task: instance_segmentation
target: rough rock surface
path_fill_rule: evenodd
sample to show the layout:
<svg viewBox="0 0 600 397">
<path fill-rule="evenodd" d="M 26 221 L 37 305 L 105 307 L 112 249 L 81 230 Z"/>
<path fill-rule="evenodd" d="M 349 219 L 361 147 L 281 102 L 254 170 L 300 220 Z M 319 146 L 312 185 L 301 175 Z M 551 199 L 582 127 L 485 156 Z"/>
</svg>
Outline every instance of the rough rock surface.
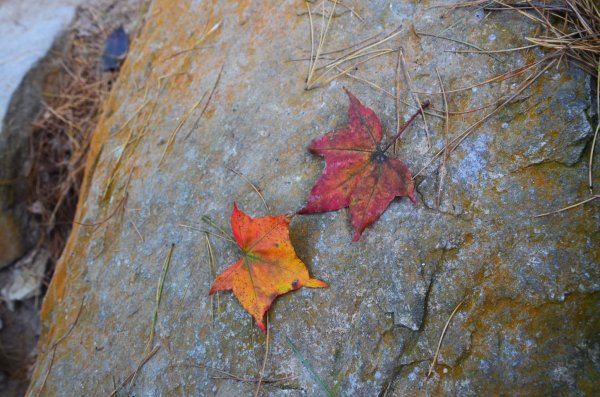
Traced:
<svg viewBox="0 0 600 397">
<path fill-rule="evenodd" d="M 251 395 L 256 385 L 224 378 L 215 368 L 246 378 L 258 378 L 265 350 L 265 337 L 230 293 L 210 299 L 207 294 L 213 279 L 204 233 L 180 225 L 207 228 L 199 221 L 204 214 L 226 229 L 234 201 L 254 217 L 266 214 L 261 201 L 248 184 L 227 169 L 234 168 L 260 187 L 273 213 L 292 213 L 301 208 L 324 163 L 304 150 L 312 138 L 346 124 L 347 99 L 341 87 L 345 86 L 376 112 L 390 135 L 396 125 L 394 100 L 371 86 L 346 77 L 309 91 L 303 90 L 308 63 L 288 59 L 305 57 L 310 49 L 309 22 L 303 2 L 173 2 L 157 0 L 149 11 L 147 24 L 133 46 L 95 135 L 76 226 L 44 302 L 42 339 L 30 393 L 48 395 L 107 395 L 134 371 L 146 355 L 160 273 L 171 244 L 175 244 L 159 307 L 154 343 L 159 349 L 120 391 L 121 395 Z M 439 182 L 436 164 L 417 177 L 418 204 L 397 200 L 357 243 L 351 243 L 352 232 L 346 211 L 295 218 L 289 230 L 299 256 L 310 266 L 312 276 L 330 283 L 325 290 L 304 289 L 279 298 L 270 313 L 270 350 L 264 374 L 268 378 L 298 376 L 288 381 L 261 386 L 263 396 L 327 395 L 363 396 L 380 395 L 591 395 L 600 393 L 599 252 L 600 218 L 597 201 L 556 215 L 536 219 L 532 216 L 587 197 L 586 168 L 593 112 L 589 77 L 565 64 L 544 73 L 531 89 L 474 132 L 448 157 L 440 209 L 435 205 Z M 465 48 L 455 42 L 415 35 L 414 31 L 435 32 L 491 49 L 522 46 L 535 27 L 512 14 L 493 14 L 484 19 L 474 10 L 435 8 L 442 2 L 370 2 L 354 7 L 361 19 L 348 12 L 332 20 L 327 52 L 402 25 L 401 34 L 384 46 L 404 46 L 408 67 L 418 91 L 439 91 L 435 68 L 439 69 L 447 90 L 468 86 L 542 57 L 541 51 L 517 52 L 499 56 L 445 52 Z M 397 152 L 416 173 L 445 141 L 441 118 L 428 117 L 433 149 L 428 149 L 422 121 L 405 134 Z M 450 110 L 457 112 L 478 108 L 514 91 L 516 80 L 448 94 Z M 395 85 L 396 55 L 392 54 L 363 63 L 355 73 L 391 91 Z M 234 246 L 210 235 L 218 272 L 238 258 Z M 432 376 L 426 376 L 443 327 L 453 308 L 465 299 L 449 326 Z M 451 116 L 450 134 L 455 135 L 483 116 L 483 111 Z M 189 112 L 212 88 L 223 65 L 219 84 L 201 120 L 202 105 Z M 431 95 L 435 109 L 443 109 L 442 95 Z M 204 33 L 221 20 L 221 25 L 202 42 Z M 401 115 L 406 119 L 414 110 L 403 105 Z M 412 103 L 403 83 L 403 98 Z M 314 15 L 317 32 L 321 16 Z"/>
</svg>

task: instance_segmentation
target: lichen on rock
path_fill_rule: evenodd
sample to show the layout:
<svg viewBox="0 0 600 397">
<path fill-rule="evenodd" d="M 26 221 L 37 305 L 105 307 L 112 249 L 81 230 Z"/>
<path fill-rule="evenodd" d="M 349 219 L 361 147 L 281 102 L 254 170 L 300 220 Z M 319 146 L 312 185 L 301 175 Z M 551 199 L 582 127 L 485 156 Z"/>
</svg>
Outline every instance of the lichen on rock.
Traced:
<svg viewBox="0 0 600 397">
<path fill-rule="evenodd" d="M 145 28 L 131 50 L 96 131 L 77 220 L 100 227 L 76 226 L 44 303 L 43 336 L 31 390 L 48 394 L 109 393 L 144 359 L 161 267 L 171 243 L 176 244 L 162 294 L 154 342 L 162 348 L 139 370 L 127 393 L 139 395 L 244 395 L 254 390 L 253 384 L 217 378 L 214 368 L 251 380 L 260 376 L 266 337 L 252 324 L 253 320 L 230 295 L 207 297 L 214 276 L 204 233 L 180 224 L 202 229 L 204 214 L 226 229 L 232 201 L 260 216 L 267 214 L 250 185 L 227 168 L 236 169 L 259 187 L 274 214 L 293 213 L 301 208 L 323 165 L 305 149 L 312 139 L 346 124 L 345 85 L 378 114 L 389 137 L 396 125 L 394 100 L 369 84 L 344 76 L 313 90 L 304 90 L 307 64 L 286 60 L 310 56 L 309 20 L 304 4 L 296 2 L 184 2 L 175 7 L 166 0 L 157 0 L 149 12 Z M 600 391 L 597 363 L 598 254 L 597 245 L 600 221 L 597 202 L 551 217 L 531 217 L 586 195 L 586 165 L 583 151 L 593 132 L 584 113 L 591 105 L 588 76 L 566 63 L 533 83 L 529 98 L 510 103 L 448 155 L 439 211 L 436 204 L 438 192 L 437 163 L 416 177 L 417 204 L 396 200 L 356 244 L 351 242 L 352 231 L 345 211 L 294 218 L 290 226 L 291 241 L 314 277 L 329 282 L 326 290 L 303 290 L 278 298 L 270 313 L 270 349 L 265 378 L 294 377 L 287 381 L 262 386 L 265 396 L 325 395 L 313 371 L 335 395 L 414 395 L 425 390 L 437 395 L 486 395 L 503 393 L 583 395 Z M 387 2 L 375 1 L 359 6 L 333 19 L 327 52 L 403 25 L 393 45 L 403 44 L 408 67 L 418 91 L 438 92 L 437 67 L 449 89 L 468 86 L 524 63 L 530 54 L 513 53 L 499 61 L 486 55 L 451 53 L 459 44 L 413 33 L 437 31 L 445 11 L 428 3 L 401 2 L 390 8 Z M 517 47 L 533 26 L 514 15 L 491 15 L 483 21 L 467 8 L 451 13 L 463 22 L 445 34 L 492 48 Z M 429 150 L 422 121 L 399 141 L 398 154 L 416 173 L 445 142 L 442 118 L 428 117 L 431 146 Z M 447 95 L 452 110 L 462 112 L 478 108 L 511 91 L 504 83 Z M 358 74 L 389 90 L 395 80 L 396 52 L 359 66 Z M 217 273 L 236 260 L 237 253 L 228 242 L 209 235 Z M 450 325 L 431 378 L 426 376 L 444 325 L 456 304 L 466 299 Z M 459 133 L 481 117 L 481 112 L 452 117 L 451 133 Z M 201 106 L 186 120 L 186 114 L 211 91 L 224 64 L 218 86 L 200 119 Z M 432 94 L 433 108 L 443 109 L 442 97 Z M 69 334 L 51 354 L 51 345 L 68 330 Z M 86 301 L 75 326 L 70 329 L 82 299 Z M 415 111 L 401 103 L 401 118 Z M 206 29 L 221 22 L 219 28 L 203 39 Z M 415 105 L 405 86 L 401 98 Z"/>
</svg>

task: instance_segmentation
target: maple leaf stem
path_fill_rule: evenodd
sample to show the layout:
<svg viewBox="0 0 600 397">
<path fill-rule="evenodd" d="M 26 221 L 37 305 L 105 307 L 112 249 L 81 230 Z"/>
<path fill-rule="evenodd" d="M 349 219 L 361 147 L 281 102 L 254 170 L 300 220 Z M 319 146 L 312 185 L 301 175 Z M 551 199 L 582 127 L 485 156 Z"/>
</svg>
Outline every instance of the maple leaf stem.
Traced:
<svg viewBox="0 0 600 397">
<path fill-rule="evenodd" d="M 402 134 L 422 112 L 423 111 L 429 107 L 430 103 L 429 101 L 425 101 L 422 105 L 420 109 L 416 111 L 410 119 L 401 127 L 400 128 L 397 133 L 390 142 L 386 145 L 382 151 L 384 153 L 399 139 Z"/>
</svg>

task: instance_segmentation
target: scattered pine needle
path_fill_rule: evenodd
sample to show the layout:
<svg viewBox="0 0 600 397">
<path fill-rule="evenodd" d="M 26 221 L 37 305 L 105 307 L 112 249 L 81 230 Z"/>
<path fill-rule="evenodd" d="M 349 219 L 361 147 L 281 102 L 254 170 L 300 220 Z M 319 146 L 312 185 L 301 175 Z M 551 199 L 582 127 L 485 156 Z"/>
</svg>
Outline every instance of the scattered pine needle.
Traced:
<svg viewBox="0 0 600 397">
<path fill-rule="evenodd" d="M 499 112 L 503 108 L 510 103 L 529 87 L 544 73 L 555 64 L 555 60 L 552 60 L 541 70 L 533 76 L 526 79 L 514 93 L 500 104 L 492 111 L 487 114 L 482 118 L 467 128 L 435 154 L 417 173 L 413 175 L 413 180 L 430 166 L 441 154 L 453 152 L 475 129 L 482 125 L 493 116 Z"/>
<path fill-rule="evenodd" d="M 211 284 L 215 280 L 217 276 L 215 260 L 214 255 L 210 241 L 208 237 L 209 233 L 205 231 L 205 238 L 208 256 L 210 277 L 211 277 Z M 220 311 L 220 294 L 216 294 L 217 302 L 217 306 L 216 311 L 217 315 L 215 315 L 214 298 L 215 295 L 210 295 L 211 317 L 211 328 L 214 328 L 215 319 L 219 315 Z"/>
<path fill-rule="evenodd" d="M 423 36 L 435 38 L 450 41 L 464 45 L 469 47 L 474 48 L 481 53 L 488 55 L 497 61 L 501 62 L 501 60 L 493 55 L 490 51 L 484 49 L 476 45 L 463 41 L 456 39 L 438 35 L 430 33 L 416 31 L 417 36 Z"/>
<path fill-rule="evenodd" d="M 168 139 L 166 144 L 162 155 L 160 160 L 158 164 L 159 168 L 161 166 L 165 158 L 168 151 L 171 147 L 176 138 L 177 133 L 179 132 L 182 127 L 186 122 L 191 115 L 201 103 L 201 100 L 199 100 L 193 104 L 193 105 L 186 113 L 182 118 L 176 127 L 171 133 Z"/>
<path fill-rule="evenodd" d="M 264 374 L 267 361 L 269 352 L 269 339 L 270 335 L 269 326 L 269 315 L 267 311 L 266 316 L 266 324 L 265 322 L 266 328 L 266 338 L 265 353 L 262 366 L 259 377 L 259 381 L 258 381 L 255 393 L 255 397 L 258 397 L 261 386 L 262 381 L 264 377 Z"/>
<path fill-rule="evenodd" d="M 218 225 L 208 216 L 204 214 L 201 218 L 202 222 L 203 222 L 211 226 L 216 229 L 227 239 L 234 242 L 235 244 L 235 239 L 234 241 L 233 236 Z"/>
<path fill-rule="evenodd" d="M 444 109 L 445 114 L 444 125 L 445 129 L 444 138 L 444 146 L 448 148 L 447 141 L 449 134 L 449 122 L 450 124 L 448 104 L 442 79 L 437 67 L 435 69 L 439 82 L 441 91 L 443 95 Z M 446 175 L 446 163 L 448 156 L 447 150 L 442 157 L 442 162 L 439 169 L 439 178 L 438 191 L 436 199 L 436 208 L 439 210 L 441 203 L 441 199 L 443 187 L 444 179 Z"/>
<path fill-rule="evenodd" d="M 147 342 L 146 349 L 147 353 L 153 345 L 153 340 L 155 332 L 155 328 L 158 317 L 158 313 L 159 307 L 161 301 L 162 293 L 166 276 L 171 260 L 173 251 L 175 247 L 175 243 L 172 243 L 169 250 L 168 254 L 164 261 L 156 292 L 155 300 L 155 304 L 151 326 L 150 334 Z"/>
<path fill-rule="evenodd" d="M 229 372 L 202 364 L 198 363 L 189 363 L 184 364 L 175 364 L 179 366 L 197 368 L 209 370 L 222 374 L 222 376 L 210 376 L 211 379 L 215 379 L 232 380 L 244 383 L 256 383 L 260 382 L 258 378 L 248 378 L 236 375 Z M 295 375 L 278 378 L 262 378 L 261 383 L 268 384 L 288 381 L 297 379 L 299 377 Z"/>
<path fill-rule="evenodd" d="M 437 360 L 440 350 L 442 342 L 448 327 L 452 319 L 458 310 L 465 301 L 466 298 L 459 302 L 454 309 L 446 322 L 439 339 L 436 351 L 428 372 L 427 377 L 428 378 L 430 377 L 437 362 Z"/>
<path fill-rule="evenodd" d="M 600 198 L 600 195 L 594 195 L 584 200 L 580 201 L 576 203 L 560 209 L 540 214 L 533 216 L 533 218 L 545 217 L 546 216 L 563 212 L 580 206 L 597 199 Z"/>
<path fill-rule="evenodd" d="M 412 95 L 420 110 L 421 114 L 423 118 L 425 129 L 428 148 L 431 148 L 431 144 L 428 124 L 427 121 L 422 104 L 418 95 L 414 90 L 411 78 L 407 67 L 403 49 L 399 48 L 402 69 L 404 73 L 407 85 L 411 94 Z"/>
<path fill-rule="evenodd" d="M 395 73 L 395 99 L 396 121 L 397 121 L 395 130 L 398 131 L 401 125 L 400 116 L 400 82 L 401 60 L 400 51 L 398 51 L 397 63 Z M 394 141 L 393 148 L 393 153 L 396 154 L 396 147 L 397 141 Z"/>
<path fill-rule="evenodd" d="M 213 33 L 219 29 L 222 23 L 222 19 L 215 24 L 207 31 L 206 30 L 193 46 L 184 50 L 178 51 L 164 58 L 163 61 L 170 60 L 179 56 L 185 54 L 195 51 L 199 49 L 210 48 L 202 45 L 207 38 Z"/>
<path fill-rule="evenodd" d="M 159 351 L 161 346 L 157 345 L 151 352 L 146 355 L 138 365 L 134 371 L 129 375 L 114 389 L 110 395 L 110 397 L 116 396 L 118 392 L 128 384 L 132 383 L 134 379 L 143 367 L 151 358 L 155 356 L 158 351 Z"/>
<path fill-rule="evenodd" d="M 211 90 L 207 100 L 194 125 L 190 131 L 183 140 L 187 140 L 193 131 L 197 129 L 198 125 L 208 106 L 213 96 L 220 81 L 224 67 L 225 64 L 222 64 L 214 84 Z"/>
<path fill-rule="evenodd" d="M 235 174 L 252 187 L 252 188 L 258 195 L 262 201 L 268 213 L 270 210 L 260 190 L 248 179 L 240 172 L 236 170 L 229 167 L 226 167 L 227 169 Z"/>
<path fill-rule="evenodd" d="M 178 224 L 179 227 L 187 228 L 193 230 L 202 232 L 226 240 L 230 242 L 235 243 L 235 241 L 231 237 L 208 231 L 191 225 L 183 224 Z"/>
<path fill-rule="evenodd" d="M 287 342 L 290 346 L 295 355 L 312 377 L 314 381 L 318 384 L 322 391 L 329 397 L 333 397 L 334 395 L 328 387 L 323 380 L 315 371 L 310 363 L 304 358 L 302 354 L 299 350 L 287 335 L 285 337 Z"/>
<path fill-rule="evenodd" d="M 598 133 L 600 129 L 600 61 L 598 64 L 596 80 L 596 106 L 597 104 L 596 113 L 597 123 L 592 142 L 590 150 L 590 155 L 588 167 L 588 184 L 589 190 L 591 195 L 593 195 L 593 164 L 594 154 Z"/>
<path fill-rule="evenodd" d="M 80 317 L 85 301 L 85 296 L 81 302 L 75 318 L 65 333 L 50 345 L 50 349 L 51 353 L 48 369 L 45 374 L 41 385 L 39 390 L 36 394 L 36 396 L 40 396 L 44 390 L 47 380 L 52 369 L 54 359 L 56 351 L 57 346 L 69 335 L 75 327 Z"/>
</svg>

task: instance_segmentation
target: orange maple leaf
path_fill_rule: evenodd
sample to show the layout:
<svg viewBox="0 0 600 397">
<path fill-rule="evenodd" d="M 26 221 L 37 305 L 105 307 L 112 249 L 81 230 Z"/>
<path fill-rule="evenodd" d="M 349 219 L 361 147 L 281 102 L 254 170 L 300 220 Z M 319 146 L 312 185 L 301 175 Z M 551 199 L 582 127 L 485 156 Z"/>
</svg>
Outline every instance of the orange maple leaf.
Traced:
<svg viewBox="0 0 600 397">
<path fill-rule="evenodd" d="M 245 309 L 256 319 L 257 324 L 264 333 L 266 328 L 263 322 L 264 315 L 278 296 L 305 286 L 313 288 L 324 288 L 328 286 L 325 282 L 310 277 L 307 267 L 296 254 L 289 237 L 289 226 L 292 216 L 287 215 L 275 216 L 269 216 L 253 219 L 239 209 L 235 203 L 231 219 L 231 224 L 235 240 L 243 252 L 244 256 L 220 274 L 209 291 L 209 296 L 218 291 L 231 290 Z"/>
</svg>

